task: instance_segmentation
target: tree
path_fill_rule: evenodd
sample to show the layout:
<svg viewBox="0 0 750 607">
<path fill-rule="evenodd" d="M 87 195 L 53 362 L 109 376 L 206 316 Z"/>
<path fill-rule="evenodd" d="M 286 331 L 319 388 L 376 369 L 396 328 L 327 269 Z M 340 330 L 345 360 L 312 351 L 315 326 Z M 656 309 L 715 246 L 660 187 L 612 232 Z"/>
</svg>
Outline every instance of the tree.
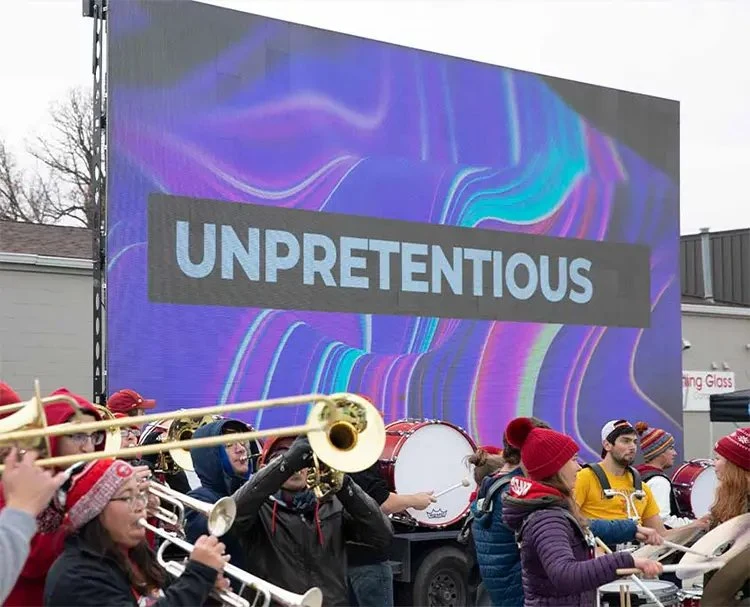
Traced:
<svg viewBox="0 0 750 607">
<path fill-rule="evenodd" d="M 20 168 L 14 156 L 4 143 L 0 140 L 0 220 L 39 223 L 53 223 L 57 218 L 56 208 L 59 204 L 59 194 L 54 180 L 49 178 L 45 179 L 38 173 L 31 175 Z"/>
<path fill-rule="evenodd" d="M 87 227 L 93 227 L 94 209 L 94 202 L 91 184 L 91 170 L 93 163 L 93 134 L 91 129 L 93 100 L 90 90 L 79 88 L 70 91 L 66 99 L 51 106 L 50 117 L 52 132 L 48 135 L 39 135 L 28 151 L 48 169 L 59 193 L 52 204 L 53 215 L 56 222 L 64 218 L 69 218 Z"/>
</svg>

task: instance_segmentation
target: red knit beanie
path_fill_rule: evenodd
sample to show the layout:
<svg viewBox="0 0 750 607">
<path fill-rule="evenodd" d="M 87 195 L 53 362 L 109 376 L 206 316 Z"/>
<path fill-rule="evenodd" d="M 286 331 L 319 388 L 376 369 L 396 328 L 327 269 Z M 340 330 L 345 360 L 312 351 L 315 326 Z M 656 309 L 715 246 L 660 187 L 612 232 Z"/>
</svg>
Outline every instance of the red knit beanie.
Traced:
<svg viewBox="0 0 750 607">
<path fill-rule="evenodd" d="M 71 529 L 77 530 L 98 516 L 104 509 L 120 488 L 134 473 L 134 469 L 126 462 L 108 458 L 95 461 L 87 465 L 84 469 L 73 481 L 72 485 L 65 498 L 66 517 Z"/>
<path fill-rule="evenodd" d="M 718 440 L 714 448 L 717 453 L 744 470 L 750 471 L 750 427 L 739 428 L 728 435 Z"/>
<path fill-rule="evenodd" d="M 521 461 L 527 473 L 528 477 L 534 480 L 543 480 L 556 474 L 579 450 L 578 445 L 567 435 L 548 429 L 534 427 L 531 418 L 521 417 L 511 421 L 506 430 L 506 436 L 508 443 L 521 450 Z"/>
</svg>

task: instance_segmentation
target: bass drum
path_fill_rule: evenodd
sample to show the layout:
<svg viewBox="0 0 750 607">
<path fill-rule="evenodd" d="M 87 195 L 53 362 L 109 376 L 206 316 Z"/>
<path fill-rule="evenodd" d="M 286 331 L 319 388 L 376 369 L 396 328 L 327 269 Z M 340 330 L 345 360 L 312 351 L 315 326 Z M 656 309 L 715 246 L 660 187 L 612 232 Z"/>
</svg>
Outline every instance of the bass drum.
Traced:
<svg viewBox="0 0 750 607">
<path fill-rule="evenodd" d="M 682 517 L 699 518 L 708 513 L 713 502 L 715 492 L 718 482 L 713 461 L 706 459 L 696 459 L 685 463 L 677 469 L 671 479 L 677 505 Z"/>
<path fill-rule="evenodd" d="M 386 443 L 380 461 L 380 469 L 391 491 L 400 494 L 409 494 L 433 491 L 437 494 L 456 485 L 460 485 L 437 498 L 436 502 L 424 510 L 407 509 L 407 513 L 420 526 L 438 528 L 452 525 L 462 520 L 468 513 L 470 506 L 470 498 L 476 487 L 467 459 L 476 449 L 475 443 L 463 429 L 448 422 L 436 420 L 400 420 L 386 426 Z M 468 480 L 468 486 L 461 485 L 464 479 Z"/>
</svg>

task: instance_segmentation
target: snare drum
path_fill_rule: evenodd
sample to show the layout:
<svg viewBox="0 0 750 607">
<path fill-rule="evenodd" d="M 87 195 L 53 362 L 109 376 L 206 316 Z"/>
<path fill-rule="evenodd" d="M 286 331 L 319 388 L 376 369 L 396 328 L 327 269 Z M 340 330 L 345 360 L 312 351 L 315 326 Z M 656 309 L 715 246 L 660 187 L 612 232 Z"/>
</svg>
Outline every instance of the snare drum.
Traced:
<svg viewBox="0 0 750 607">
<path fill-rule="evenodd" d="M 680 603 L 681 607 L 701 607 L 702 590 L 688 590 L 684 589 L 679 591 L 678 595 L 682 601 Z"/>
<path fill-rule="evenodd" d="M 620 607 L 620 586 L 626 586 L 631 596 L 631 605 L 645 607 L 656 607 L 657 603 L 650 599 L 643 589 L 631 579 L 625 578 L 599 587 L 598 591 L 599 597 L 599 603 L 601 607 Z M 675 607 L 681 604 L 677 586 L 673 583 L 661 580 L 645 580 L 639 580 L 658 600 L 665 607 Z"/>
<path fill-rule="evenodd" d="M 392 491 L 399 494 L 410 494 L 428 491 L 440 492 L 461 482 L 464 478 L 468 478 L 469 485 L 456 488 L 438 497 L 436 502 L 423 511 L 408 508 L 407 513 L 422 527 L 445 527 L 458 522 L 466 516 L 470 508 L 470 497 L 477 487 L 466 459 L 476 451 L 476 444 L 464 430 L 448 422 L 436 420 L 400 420 L 386 426 L 386 442 L 380 461 L 381 473 Z"/>
<path fill-rule="evenodd" d="M 699 518 L 708 513 L 714 500 L 714 496 L 718 481 L 716 475 L 713 461 L 706 459 L 696 459 L 685 463 L 677 469 L 671 479 L 678 508 L 682 516 L 692 518 Z"/>
</svg>

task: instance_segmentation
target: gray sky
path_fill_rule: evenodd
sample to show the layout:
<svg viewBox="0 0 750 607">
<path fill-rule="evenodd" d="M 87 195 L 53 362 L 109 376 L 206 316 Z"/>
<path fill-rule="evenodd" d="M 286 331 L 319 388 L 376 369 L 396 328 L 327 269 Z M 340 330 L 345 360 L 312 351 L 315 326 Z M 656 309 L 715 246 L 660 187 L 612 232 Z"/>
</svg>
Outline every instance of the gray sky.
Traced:
<svg viewBox="0 0 750 607">
<path fill-rule="evenodd" d="M 579 0 L 213 0 L 209 3 L 442 53 L 679 100 L 681 104 L 681 233 L 692 233 L 705 226 L 714 230 L 750 227 L 750 68 L 750 0 Z M 0 54 L 4 59 L 0 86 L 0 134 L 15 152 L 24 150 L 24 141 L 39 130 L 51 102 L 63 96 L 69 87 L 91 82 L 91 48 L 92 20 L 81 17 L 81 0 L 1 0 L 0 5 Z"/>
</svg>

